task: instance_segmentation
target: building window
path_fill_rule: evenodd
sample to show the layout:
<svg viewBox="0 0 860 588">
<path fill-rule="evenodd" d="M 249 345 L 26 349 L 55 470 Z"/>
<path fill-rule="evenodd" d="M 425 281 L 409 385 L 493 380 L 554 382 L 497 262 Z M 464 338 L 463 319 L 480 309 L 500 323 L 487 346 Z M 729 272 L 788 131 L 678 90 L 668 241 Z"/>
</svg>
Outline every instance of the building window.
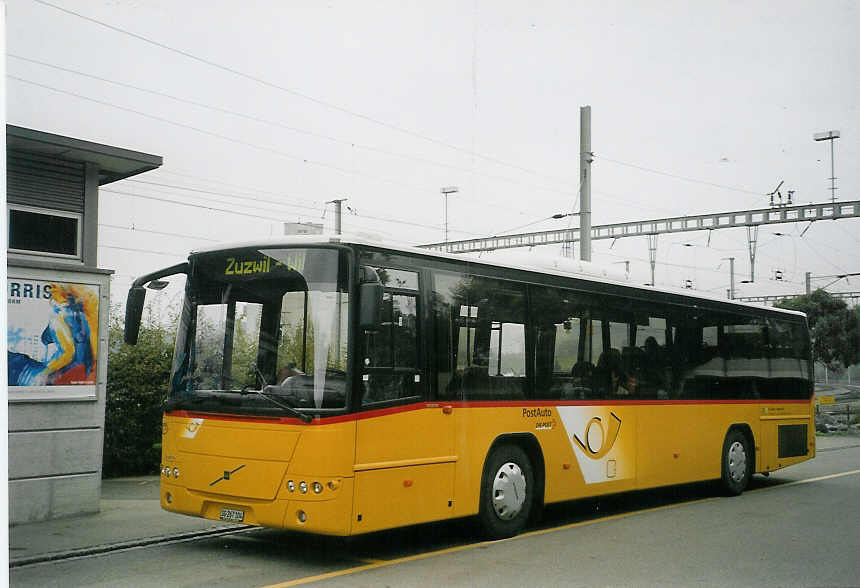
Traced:
<svg viewBox="0 0 860 588">
<path fill-rule="evenodd" d="M 81 259 L 81 214 L 13 205 L 8 206 L 8 250 L 12 252 Z"/>
</svg>

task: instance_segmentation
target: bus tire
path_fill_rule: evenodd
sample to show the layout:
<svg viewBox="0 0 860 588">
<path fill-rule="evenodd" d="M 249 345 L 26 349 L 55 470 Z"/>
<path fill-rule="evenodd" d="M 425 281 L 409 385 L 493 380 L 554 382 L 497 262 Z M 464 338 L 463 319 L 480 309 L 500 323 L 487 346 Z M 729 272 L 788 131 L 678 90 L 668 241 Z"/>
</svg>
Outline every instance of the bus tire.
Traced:
<svg viewBox="0 0 860 588">
<path fill-rule="evenodd" d="M 749 441 L 746 435 L 738 429 L 731 429 L 727 434 L 723 446 L 722 455 L 721 486 L 725 493 L 731 496 L 735 496 L 741 494 L 747 486 L 752 475 L 753 461 L 753 456 Z"/>
<path fill-rule="evenodd" d="M 500 539 L 516 535 L 525 527 L 530 517 L 535 498 L 535 481 L 533 467 L 527 455 L 517 444 L 503 444 L 492 449 L 485 463 L 482 477 L 479 513 L 479 522 L 484 536 L 489 539 Z"/>
</svg>

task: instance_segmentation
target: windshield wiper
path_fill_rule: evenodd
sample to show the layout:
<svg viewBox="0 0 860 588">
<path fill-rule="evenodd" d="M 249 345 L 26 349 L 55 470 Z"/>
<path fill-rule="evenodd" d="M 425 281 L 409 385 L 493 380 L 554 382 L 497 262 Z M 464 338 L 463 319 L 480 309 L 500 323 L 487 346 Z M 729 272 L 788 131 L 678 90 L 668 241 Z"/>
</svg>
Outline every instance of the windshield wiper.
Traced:
<svg viewBox="0 0 860 588">
<path fill-rule="evenodd" d="M 249 387 L 242 388 L 241 394 L 253 393 L 261 397 L 282 409 L 289 414 L 298 418 L 303 422 L 307 424 L 313 420 L 312 416 L 296 409 L 290 406 L 277 401 L 273 397 L 266 394 L 261 390 L 257 390 Z"/>
<path fill-rule="evenodd" d="M 264 376 L 255 363 L 252 364 L 256 376 L 259 378 L 262 386 L 260 391 L 246 386 L 240 393 L 245 394 L 252 392 L 281 408 L 287 413 L 297 417 L 305 423 L 309 423 L 313 420 L 311 416 L 292 407 L 275 400 L 272 396 L 265 394 L 262 390 L 269 386 Z"/>
</svg>

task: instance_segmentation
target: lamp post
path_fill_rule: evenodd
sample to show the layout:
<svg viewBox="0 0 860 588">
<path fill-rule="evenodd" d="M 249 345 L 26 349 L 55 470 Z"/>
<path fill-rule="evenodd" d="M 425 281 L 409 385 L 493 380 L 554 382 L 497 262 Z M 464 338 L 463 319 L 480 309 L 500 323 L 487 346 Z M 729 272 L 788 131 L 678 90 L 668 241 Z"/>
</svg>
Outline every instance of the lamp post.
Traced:
<svg viewBox="0 0 860 588">
<path fill-rule="evenodd" d="M 456 193 L 460 190 L 455 186 L 448 186 L 446 187 L 442 187 L 440 191 L 442 193 L 444 200 L 444 239 L 446 252 L 449 251 L 448 242 L 448 196 Z"/>
<path fill-rule="evenodd" d="M 730 262 L 730 288 L 728 292 L 728 297 L 733 300 L 735 297 L 735 289 L 734 266 L 735 257 L 722 258 Z"/>
<path fill-rule="evenodd" d="M 834 152 L 834 140 L 840 138 L 840 131 L 836 130 L 831 130 L 826 132 L 816 133 L 813 136 L 814 141 L 818 142 L 821 141 L 830 141 L 831 149 L 831 201 L 835 203 L 835 195 L 836 189 L 835 182 L 836 178 L 835 175 Z"/>
</svg>

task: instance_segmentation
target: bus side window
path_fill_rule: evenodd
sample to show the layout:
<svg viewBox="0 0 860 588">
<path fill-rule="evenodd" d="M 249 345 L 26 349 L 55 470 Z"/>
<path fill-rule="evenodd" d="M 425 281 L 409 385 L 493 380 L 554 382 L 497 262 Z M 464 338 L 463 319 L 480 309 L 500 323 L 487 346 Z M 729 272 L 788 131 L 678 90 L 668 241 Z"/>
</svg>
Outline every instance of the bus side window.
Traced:
<svg viewBox="0 0 860 588">
<path fill-rule="evenodd" d="M 805 330 L 800 322 L 791 322 L 780 319 L 768 319 L 768 341 L 770 372 L 770 376 L 775 382 L 773 393 L 792 398 L 806 398 L 809 394 L 809 378 L 810 368 L 808 356 L 809 352 L 805 338 Z"/>
<path fill-rule="evenodd" d="M 525 287 L 511 282 L 464 274 L 437 272 L 434 277 L 434 310 L 436 330 L 436 347 L 437 393 L 439 398 L 450 399 L 460 398 L 478 400 L 526 398 L 526 322 Z"/>
<path fill-rule="evenodd" d="M 423 374 L 419 357 L 419 312 L 417 294 L 405 290 L 418 289 L 418 273 L 403 270 L 374 268 L 386 288 L 380 303 L 379 322 L 375 330 L 362 333 L 363 352 L 361 356 L 361 389 L 362 404 L 390 401 L 421 396 L 424 387 Z"/>
<path fill-rule="evenodd" d="M 637 396 L 644 398 L 655 398 L 664 399 L 669 397 L 671 379 L 667 353 L 669 348 L 667 344 L 667 318 L 648 316 L 647 323 L 642 322 L 636 323 L 635 338 L 635 347 L 640 350 L 639 355 L 641 363 L 641 374 L 637 388 Z"/>
<path fill-rule="evenodd" d="M 535 347 L 535 359 L 534 398 L 541 400 L 567 400 L 592 398 L 594 390 L 594 366 L 590 361 L 593 341 L 591 316 L 586 304 L 586 298 L 578 292 L 541 286 L 530 286 L 531 319 L 536 334 Z M 596 340 L 598 345 L 602 345 L 602 338 L 598 336 Z"/>
</svg>

